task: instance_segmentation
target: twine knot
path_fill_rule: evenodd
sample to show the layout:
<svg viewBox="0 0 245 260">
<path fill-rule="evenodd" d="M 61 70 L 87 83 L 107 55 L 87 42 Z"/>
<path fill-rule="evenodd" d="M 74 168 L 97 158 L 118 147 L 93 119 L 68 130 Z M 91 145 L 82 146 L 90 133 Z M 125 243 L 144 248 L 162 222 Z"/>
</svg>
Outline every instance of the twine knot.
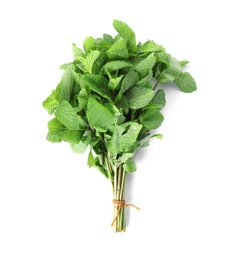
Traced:
<svg viewBox="0 0 245 260">
<path fill-rule="evenodd" d="M 136 208 L 138 210 L 139 210 L 141 209 L 133 204 L 126 204 L 125 200 L 114 200 L 116 199 L 112 200 L 112 203 L 116 205 L 118 205 L 118 209 L 116 215 L 113 220 L 111 224 L 111 227 L 113 227 L 115 222 L 119 215 L 122 208 L 128 207 L 130 206 Z"/>
</svg>

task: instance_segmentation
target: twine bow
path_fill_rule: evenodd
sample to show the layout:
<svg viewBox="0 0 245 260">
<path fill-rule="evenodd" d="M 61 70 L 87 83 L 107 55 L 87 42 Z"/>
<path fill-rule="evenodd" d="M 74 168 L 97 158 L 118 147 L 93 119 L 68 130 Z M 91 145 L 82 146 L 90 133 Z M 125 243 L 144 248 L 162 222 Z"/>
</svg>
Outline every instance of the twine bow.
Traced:
<svg viewBox="0 0 245 260">
<path fill-rule="evenodd" d="M 119 206 L 117 212 L 117 213 L 113 220 L 111 224 L 111 227 L 113 227 L 115 222 L 119 215 L 122 208 L 128 207 L 130 206 L 136 208 L 138 210 L 139 210 L 141 209 L 133 204 L 126 204 L 125 200 L 114 200 L 116 199 L 112 200 L 113 204 L 117 205 Z"/>
</svg>

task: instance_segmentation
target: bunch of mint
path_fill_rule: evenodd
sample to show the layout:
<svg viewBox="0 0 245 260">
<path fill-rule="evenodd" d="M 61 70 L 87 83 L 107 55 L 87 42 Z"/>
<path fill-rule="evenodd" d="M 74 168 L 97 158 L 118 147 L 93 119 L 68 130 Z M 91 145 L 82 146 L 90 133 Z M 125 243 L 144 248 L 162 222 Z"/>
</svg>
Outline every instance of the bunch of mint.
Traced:
<svg viewBox="0 0 245 260">
<path fill-rule="evenodd" d="M 118 34 L 114 37 L 105 33 L 101 38 L 88 37 L 84 40 L 82 49 L 72 44 L 74 60 L 61 66 L 64 73 L 58 85 L 43 103 L 44 108 L 55 117 L 49 121 L 47 140 L 51 142 L 59 142 L 64 141 L 69 143 L 75 153 L 84 153 L 88 147 L 88 167 L 95 167 L 110 180 L 113 188 L 114 214 L 115 218 L 113 224 L 117 232 L 125 231 L 126 226 L 124 214 L 125 202 L 125 181 L 127 173 L 137 171 L 134 156 L 137 150 L 148 145 L 150 138 L 154 137 L 161 138 L 161 135 L 151 135 L 151 130 L 159 127 L 164 119 L 161 110 L 165 103 L 164 89 L 156 89 L 159 83 L 173 82 L 182 91 L 188 93 L 196 90 L 196 84 L 189 72 L 182 72 L 182 67 L 188 63 L 187 61 L 179 61 L 166 52 L 164 48 L 153 41 L 148 40 L 144 44 L 136 43 L 136 38 L 134 33 L 128 25 L 115 19 L 113 25 Z M 153 87 L 153 77 L 156 82 Z"/>
</svg>

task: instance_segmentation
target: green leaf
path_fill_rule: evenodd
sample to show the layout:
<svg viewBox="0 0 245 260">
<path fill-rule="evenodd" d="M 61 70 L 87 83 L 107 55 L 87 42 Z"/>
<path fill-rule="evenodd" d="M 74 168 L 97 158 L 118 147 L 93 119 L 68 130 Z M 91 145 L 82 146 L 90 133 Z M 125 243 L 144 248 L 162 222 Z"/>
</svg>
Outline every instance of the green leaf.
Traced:
<svg viewBox="0 0 245 260">
<path fill-rule="evenodd" d="M 128 59 L 129 55 L 127 47 L 127 41 L 125 39 L 121 39 L 121 40 L 116 41 L 106 53 L 109 59 Z"/>
<path fill-rule="evenodd" d="M 122 85 L 120 90 L 118 94 L 118 98 L 119 100 L 124 93 L 125 92 L 130 88 L 136 84 L 139 80 L 139 76 L 137 72 L 133 71 L 131 71 L 127 73 L 124 78 L 122 82 Z"/>
<path fill-rule="evenodd" d="M 70 62 L 68 63 L 63 64 L 58 68 L 61 70 L 66 71 L 68 67 L 69 66 L 74 63 Z"/>
<path fill-rule="evenodd" d="M 125 23 L 121 21 L 117 20 L 114 20 L 113 23 L 113 25 L 116 31 L 119 33 L 122 38 L 127 40 L 128 49 L 129 49 L 132 54 L 136 54 L 137 52 L 136 38 L 134 33 L 132 29 Z"/>
<path fill-rule="evenodd" d="M 122 156 L 118 157 L 119 158 L 115 160 L 114 163 L 115 165 L 119 165 L 127 161 L 128 159 L 133 157 L 135 153 L 124 153 Z"/>
<path fill-rule="evenodd" d="M 163 116 L 159 110 L 155 109 L 149 109 L 144 112 L 144 113 L 140 115 L 139 120 L 146 128 L 151 129 L 155 129 L 159 127 L 162 123 L 163 119 L 164 120 Z"/>
<path fill-rule="evenodd" d="M 160 109 L 165 106 L 166 102 L 164 90 L 163 89 L 159 89 L 154 96 L 153 100 L 152 101 L 149 105 L 149 109 L 150 108 Z"/>
<path fill-rule="evenodd" d="M 58 142 L 62 141 L 62 140 L 67 142 L 78 143 L 81 138 L 83 133 L 79 130 L 68 130 L 64 125 L 59 122 L 57 118 L 51 119 L 48 123 L 49 132 L 47 136 L 47 139 L 52 142 Z"/>
<path fill-rule="evenodd" d="M 102 55 L 99 56 L 98 59 L 97 58 L 93 65 L 92 73 L 95 74 L 100 74 L 101 68 L 104 66 L 105 62 L 103 57 L 104 53 L 103 53 L 104 51 L 102 50 Z"/>
<path fill-rule="evenodd" d="M 56 108 L 55 115 L 60 122 L 70 130 L 78 130 L 85 126 L 85 122 L 78 116 L 71 105 L 67 101 L 63 101 L 57 109 Z"/>
<path fill-rule="evenodd" d="M 166 82 L 170 82 L 174 80 L 180 75 L 182 68 L 177 59 L 176 59 L 169 54 L 167 53 L 159 53 L 161 54 L 156 54 L 159 60 L 165 64 L 167 64 L 167 68 L 162 71 L 157 80 L 162 83 Z"/>
<path fill-rule="evenodd" d="M 152 99 L 154 95 L 154 91 L 152 89 L 141 87 L 131 87 L 125 94 L 125 95 L 128 101 L 128 104 L 129 108 L 137 109 L 142 108 L 149 104 L 149 103 Z"/>
<path fill-rule="evenodd" d="M 72 71 L 72 75 L 75 81 L 80 87 L 80 88 L 84 88 L 85 86 L 84 81 L 82 80 L 84 76 L 85 75 L 83 75 L 80 73 L 78 73 L 74 71 Z"/>
<path fill-rule="evenodd" d="M 107 170 L 100 162 L 97 156 L 95 159 L 95 166 L 94 167 L 98 170 L 108 179 L 109 177 Z"/>
<path fill-rule="evenodd" d="M 77 97 L 79 103 L 79 107 L 82 109 L 85 109 L 87 106 L 88 100 L 88 96 L 89 96 L 85 88 L 82 88 Z"/>
<path fill-rule="evenodd" d="M 141 78 L 146 76 L 148 75 L 150 70 L 152 70 L 152 69 L 156 62 L 156 57 L 155 59 L 154 53 L 151 53 L 151 54 L 147 56 L 147 57 L 137 64 L 135 68 L 134 69 L 140 74 Z"/>
<path fill-rule="evenodd" d="M 92 141 L 91 132 L 90 134 L 82 136 L 79 141 L 78 143 L 71 143 L 70 145 L 72 149 L 75 153 L 81 154 L 85 153 L 87 148 L 89 145 L 92 146 Z"/>
<path fill-rule="evenodd" d="M 185 60 L 181 60 L 183 61 L 179 61 L 179 64 L 183 67 L 189 63 L 189 61 Z"/>
<path fill-rule="evenodd" d="M 71 96 L 72 91 L 74 86 L 74 79 L 72 73 L 74 70 L 75 72 L 75 66 L 72 64 L 70 64 L 67 68 L 65 73 L 63 75 L 61 81 L 61 96 L 63 100 L 65 100 L 69 101 Z"/>
<path fill-rule="evenodd" d="M 51 142 L 59 142 L 63 141 L 59 137 L 58 135 L 67 129 L 66 128 L 66 127 L 59 122 L 56 118 L 52 119 L 48 122 L 48 127 L 49 131 L 47 135 L 46 139 Z"/>
<path fill-rule="evenodd" d="M 108 173 L 104 166 L 103 166 L 101 161 L 100 161 L 99 157 L 94 157 L 93 152 L 92 154 L 92 149 L 91 149 L 88 156 L 88 160 L 87 163 L 89 167 L 94 167 L 101 172 L 102 172 L 103 175 L 107 178 L 109 177 Z M 100 157 L 102 158 L 101 155 Z"/>
<path fill-rule="evenodd" d="M 190 73 L 186 72 L 182 72 L 174 81 L 174 82 L 178 88 L 182 91 L 186 93 L 190 93 L 196 90 L 197 88 L 195 80 L 193 78 Z"/>
<path fill-rule="evenodd" d="M 82 141 L 81 140 L 77 143 L 71 143 L 70 145 L 72 149 L 75 153 L 82 154 L 84 154 L 86 150 L 88 145 Z"/>
<path fill-rule="evenodd" d="M 90 125 L 94 128 L 101 132 L 106 132 L 109 127 L 110 127 L 112 123 L 115 119 L 115 115 L 113 109 L 105 106 L 105 104 L 101 104 L 91 95 L 88 100 L 87 111 L 87 117 Z"/>
<path fill-rule="evenodd" d="M 151 138 L 156 138 L 162 140 L 162 136 L 163 138 L 162 134 L 155 134 L 150 137 Z"/>
<path fill-rule="evenodd" d="M 121 81 L 124 75 L 122 75 L 118 77 L 114 78 L 109 75 L 109 79 L 110 77 L 109 81 L 108 86 L 111 90 L 114 90 L 118 88 L 119 84 Z"/>
<path fill-rule="evenodd" d="M 108 82 L 106 78 L 101 75 L 97 75 L 85 74 L 82 79 L 85 84 L 86 85 L 93 91 L 105 98 L 109 100 L 111 100 L 111 98 L 112 94 L 107 85 L 108 85 Z"/>
<path fill-rule="evenodd" d="M 65 130 L 67 129 L 62 123 L 61 124 L 57 118 L 55 118 L 51 119 L 48 123 L 48 128 L 51 134 L 55 134 L 56 135 L 61 133 Z"/>
<path fill-rule="evenodd" d="M 79 130 L 65 130 L 65 131 L 59 134 L 58 137 L 64 141 L 66 142 L 73 143 L 78 143 L 80 140 L 83 134 L 83 131 Z"/>
<path fill-rule="evenodd" d="M 110 48 L 111 48 L 112 45 L 113 44 L 107 41 L 105 41 L 104 36 L 103 38 L 99 38 L 95 39 L 95 45 L 96 49 L 97 49 L 104 53 L 105 52 Z"/>
<path fill-rule="evenodd" d="M 84 54 L 82 50 L 83 49 L 78 48 L 73 42 L 72 46 L 73 54 L 74 59 L 75 59 L 79 56 L 83 56 Z"/>
<path fill-rule="evenodd" d="M 123 96 L 118 100 L 116 101 L 116 105 L 118 109 L 123 111 L 123 114 L 126 114 L 124 115 L 128 114 L 129 111 L 128 102 L 127 98 L 124 96 Z"/>
<path fill-rule="evenodd" d="M 88 161 L 87 162 L 89 167 L 95 166 L 96 164 L 95 163 L 95 159 L 92 153 L 92 150 L 90 150 L 88 157 Z"/>
<path fill-rule="evenodd" d="M 150 40 L 146 41 L 142 46 L 141 45 L 140 52 L 150 52 L 165 51 L 165 48 L 164 50 L 163 46 L 157 44 L 153 41 L 148 41 Z"/>
<path fill-rule="evenodd" d="M 135 172 L 137 169 L 134 157 L 130 158 L 123 164 L 123 167 L 126 172 Z"/>
<path fill-rule="evenodd" d="M 111 72 L 112 71 L 116 71 L 120 69 L 131 67 L 133 65 L 129 62 L 125 61 L 113 61 L 106 63 L 102 68 L 101 70 L 102 74 L 106 74 Z"/>
<path fill-rule="evenodd" d="M 51 133 L 49 131 L 46 137 L 46 140 L 50 141 L 48 142 L 56 143 L 60 143 L 62 140 L 56 135 L 49 134 Z"/>
<path fill-rule="evenodd" d="M 90 36 L 91 37 L 88 37 L 84 40 L 83 44 L 83 48 L 86 53 L 90 52 L 94 47 L 94 38 Z"/>
<path fill-rule="evenodd" d="M 46 109 L 48 113 L 52 115 L 55 110 L 59 105 L 60 100 L 59 96 L 60 96 L 61 83 L 59 83 L 59 84 L 55 90 L 52 90 L 52 92 L 44 102 L 43 100 L 43 104 L 42 102 L 44 108 Z"/>
<path fill-rule="evenodd" d="M 142 87 L 148 87 L 148 85 L 151 89 L 152 87 L 151 81 L 153 74 L 152 70 L 150 70 L 147 76 L 146 76 L 140 80 L 138 81 L 137 86 Z"/>
<path fill-rule="evenodd" d="M 115 40 L 114 39 L 111 35 L 105 33 L 104 32 L 103 37 L 105 41 L 110 43 L 113 44 L 114 44 Z"/>
<path fill-rule="evenodd" d="M 139 147 L 140 148 L 144 148 L 148 146 L 150 141 L 150 139 L 155 138 L 162 140 L 160 139 L 162 139 L 162 135 L 160 134 L 155 134 L 151 136 L 144 139 L 141 143 Z"/>
<path fill-rule="evenodd" d="M 112 154 L 116 155 L 123 152 L 127 151 L 129 147 L 133 145 L 136 141 L 140 131 L 142 127 L 143 126 L 135 122 L 129 122 L 119 126 L 118 125 L 114 126 L 113 133 L 111 140 L 107 141 L 106 146 L 107 150 Z"/>
<path fill-rule="evenodd" d="M 157 61 L 154 67 L 153 68 L 153 76 L 157 79 L 158 79 L 162 72 L 167 69 L 167 64 L 160 62 Z"/>
<path fill-rule="evenodd" d="M 78 60 L 82 62 L 83 66 L 83 70 L 85 73 L 89 72 L 87 73 L 92 73 L 93 66 L 95 62 L 99 57 L 100 55 L 100 51 L 96 50 L 94 50 L 90 52 L 85 58 L 81 56 L 77 58 Z"/>
</svg>

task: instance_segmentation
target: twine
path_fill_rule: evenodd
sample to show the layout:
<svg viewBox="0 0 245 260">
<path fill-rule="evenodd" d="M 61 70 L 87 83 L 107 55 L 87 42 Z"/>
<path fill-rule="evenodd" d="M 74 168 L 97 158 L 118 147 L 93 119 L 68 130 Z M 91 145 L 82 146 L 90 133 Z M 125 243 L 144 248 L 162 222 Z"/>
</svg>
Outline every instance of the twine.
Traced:
<svg viewBox="0 0 245 260">
<path fill-rule="evenodd" d="M 130 206 L 136 208 L 138 210 L 139 210 L 141 209 L 133 204 L 126 204 L 125 200 L 114 200 L 116 199 L 112 200 L 113 204 L 118 205 L 119 207 L 117 211 L 117 213 L 113 220 L 111 224 L 111 227 L 113 227 L 115 223 L 115 222 L 119 215 L 122 208 L 128 207 Z"/>
</svg>

